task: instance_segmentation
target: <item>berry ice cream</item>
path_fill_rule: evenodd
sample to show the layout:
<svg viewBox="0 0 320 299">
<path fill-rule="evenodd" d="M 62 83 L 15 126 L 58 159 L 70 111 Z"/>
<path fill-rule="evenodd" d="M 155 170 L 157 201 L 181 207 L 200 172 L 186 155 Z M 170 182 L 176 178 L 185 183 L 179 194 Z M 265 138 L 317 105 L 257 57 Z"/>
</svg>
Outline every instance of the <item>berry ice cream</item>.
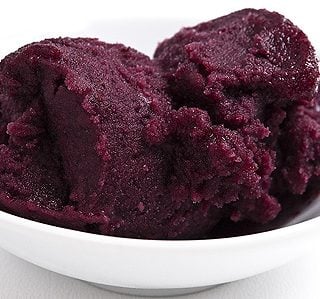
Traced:
<svg viewBox="0 0 320 299">
<path fill-rule="evenodd" d="M 0 209 L 20 216 L 55 225 L 89 232 L 116 236 L 155 239 L 187 239 L 204 238 L 211 234 L 226 220 L 237 226 L 246 220 L 267 227 L 279 214 L 285 198 L 293 197 L 297 200 L 315 188 L 320 171 L 320 120 L 316 90 L 319 75 L 314 50 L 304 33 L 281 15 L 263 10 L 246 9 L 191 28 L 185 28 L 159 45 L 153 61 L 141 53 L 120 44 L 106 44 L 95 39 L 65 38 L 46 40 L 28 45 L 3 59 L 0 65 Z"/>
<path fill-rule="evenodd" d="M 221 190 L 224 200 L 234 190 L 230 199 L 231 219 L 237 221 L 247 218 L 262 223 L 272 220 L 278 214 L 282 195 L 303 194 L 306 190 L 310 181 L 319 176 L 320 153 L 319 148 L 319 115 L 316 105 L 315 96 L 319 72 L 314 50 L 306 36 L 301 30 L 280 14 L 263 10 L 246 9 L 190 28 L 185 28 L 159 45 L 155 54 L 156 61 L 161 67 L 168 84 L 167 88 L 172 98 L 173 106 L 177 108 L 184 106 L 200 108 L 208 112 L 212 126 L 230 132 L 224 136 L 226 140 L 230 140 L 230 136 L 235 136 L 244 143 L 236 142 L 241 150 L 237 150 L 229 156 L 246 151 L 247 162 L 238 157 L 234 157 L 245 164 L 247 169 L 233 177 L 227 172 L 223 175 L 219 174 L 216 167 L 208 170 L 206 184 L 212 201 Z M 217 157 L 222 151 L 212 151 L 212 157 Z M 216 136 L 211 134 L 212 143 L 215 144 Z M 217 176 L 223 184 L 216 184 Z M 224 165 L 228 165 L 227 161 L 220 160 Z M 250 174 L 251 178 L 241 184 Z M 234 180 L 234 186 L 228 179 Z M 205 198 L 200 192 L 199 198 Z M 197 178 L 197 172 L 192 173 Z"/>
<path fill-rule="evenodd" d="M 1 156 L 0 181 L 1 191 L 0 200 L 2 208 L 22 216 L 58 225 L 92 232 L 130 237 L 159 238 L 172 238 L 195 237 L 208 231 L 220 218 L 221 211 L 215 205 L 206 203 L 195 205 L 186 193 L 173 198 L 169 187 L 173 174 L 169 152 L 151 144 L 157 140 L 164 140 L 170 131 L 169 117 L 171 112 L 170 102 L 164 91 L 164 82 L 157 69 L 149 58 L 133 50 L 120 45 L 110 45 L 91 39 L 55 39 L 29 45 L 4 59 L 1 64 L 1 116 L 2 124 L 0 152 Z"/>
</svg>

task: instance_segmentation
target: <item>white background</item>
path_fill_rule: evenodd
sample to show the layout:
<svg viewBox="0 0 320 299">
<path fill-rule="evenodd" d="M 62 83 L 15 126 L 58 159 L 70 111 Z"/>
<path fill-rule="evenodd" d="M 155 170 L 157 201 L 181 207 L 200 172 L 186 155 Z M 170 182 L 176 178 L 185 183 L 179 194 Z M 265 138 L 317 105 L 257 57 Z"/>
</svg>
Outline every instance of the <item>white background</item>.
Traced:
<svg viewBox="0 0 320 299">
<path fill-rule="evenodd" d="M 266 8 L 279 11 L 299 26 L 306 32 L 316 48 L 320 49 L 320 10 L 317 6 L 317 1 L 275 1 L 241 0 L 227 1 L 175 0 L 123 1 L 119 0 L 111 1 L 56 1 L 11 1 L 0 1 L 0 53 L 1 57 L 26 43 L 48 37 L 67 36 L 83 36 L 98 37 L 109 42 L 122 42 L 146 53 L 151 55 L 157 43 L 162 39 L 171 35 L 182 26 L 193 25 L 200 21 L 205 21 L 238 9 L 247 7 Z M 186 296 L 185 298 L 213 299 L 252 298 L 316 299 L 320 297 L 320 245 L 310 254 L 290 264 L 264 274 L 245 280 L 217 287 L 209 291 L 194 295 Z M 113 294 L 90 286 L 82 282 L 61 276 L 29 264 L 5 252 L 0 249 L 0 298 L 133 298 L 122 295 Z"/>
</svg>

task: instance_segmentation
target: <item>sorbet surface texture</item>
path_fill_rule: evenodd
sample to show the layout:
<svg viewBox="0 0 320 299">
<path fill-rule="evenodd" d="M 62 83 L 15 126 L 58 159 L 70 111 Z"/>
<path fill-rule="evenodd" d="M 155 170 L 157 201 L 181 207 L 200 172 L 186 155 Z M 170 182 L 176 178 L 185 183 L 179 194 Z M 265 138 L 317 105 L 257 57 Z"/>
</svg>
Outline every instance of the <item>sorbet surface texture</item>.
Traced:
<svg viewBox="0 0 320 299">
<path fill-rule="evenodd" d="M 231 203 L 231 219 L 236 222 L 243 219 L 250 219 L 264 224 L 276 217 L 280 210 L 281 198 L 304 194 L 309 186 L 319 175 L 319 107 L 315 98 L 319 73 L 314 50 L 306 36 L 301 30 L 280 14 L 263 10 L 246 9 L 190 28 L 185 28 L 159 45 L 155 53 L 155 59 L 162 69 L 167 82 L 167 89 L 172 99 L 173 107 L 195 107 L 205 110 L 209 115 L 212 126 L 229 131 L 225 138 L 230 141 L 230 136 L 238 136 L 238 140 L 243 140 L 243 144 L 237 143 L 246 156 L 247 160 L 237 157 L 239 150 L 232 153 L 236 161 L 241 161 L 247 169 L 237 174 L 233 179 L 229 172 L 219 176 L 225 188 L 221 199 Z M 219 188 L 214 181 L 217 170 L 215 167 L 207 173 L 209 186 L 214 189 L 210 193 L 214 198 Z M 211 156 L 218 156 L 221 151 L 214 151 Z M 214 133 L 211 141 L 215 143 Z"/>
<path fill-rule="evenodd" d="M 280 14 L 261 10 L 246 9 L 190 28 L 184 28 L 175 35 L 159 44 L 153 60 L 135 50 L 119 44 L 109 44 L 90 38 L 66 38 L 50 39 L 28 45 L 5 57 L 0 64 L 0 208 L 5 211 L 41 222 L 88 232 L 117 236 L 153 239 L 187 239 L 204 238 L 221 228 L 221 221 L 229 221 L 234 227 L 246 221 L 266 228 L 281 213 L 281 207 L 288 206 L 304 200 L 306 194 L 315 191 L 320 173 L 320 118 L 317 88 L 319 73 L 314 49 L 303 32 Z"/>
</svg>

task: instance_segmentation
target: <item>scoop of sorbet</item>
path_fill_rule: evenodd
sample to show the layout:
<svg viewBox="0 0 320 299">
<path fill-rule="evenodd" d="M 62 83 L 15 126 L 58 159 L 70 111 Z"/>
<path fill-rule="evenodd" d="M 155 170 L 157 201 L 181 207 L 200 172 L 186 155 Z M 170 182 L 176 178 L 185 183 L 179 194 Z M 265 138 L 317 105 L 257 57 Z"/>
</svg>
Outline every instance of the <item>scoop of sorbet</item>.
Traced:
<svg viewBox="0 0 320 299">
<path fill-rule="evenodd" d="M 211 229 L 221 217 L 222 210 L 209 202 L 194 204 L 188 193 L 173 197 L 169 187 L 175 172 L 172 168 L 173 153 L 152 145 L 148 141 L 158 139 L 165 140 L 171 130 L 171 105 L 164 91 L 164 83 L 157 68 L 149 58 L 129 48 L 119 45 L 111 45 L 92 39 L 66 39 L 47 40 L 29 45 L 6 57 L 1 63 L 1 128 L 0 203 L 2 208 L 22 216 L 57 225 L 98 233 L 129 237 L 152 238 L 185 238 L 200 237 Z"/>
<path fill-rule="evenodd" d="M 0 64 L 0 209 L 22 216 L 51 224 L 95 233 L 126 237 L 157 239 L 181 239 L 204 238 L 210 235 L 223 235 L 220 224 L 228 221 L 238 228 L 240 219 L 253 221 L 265 228 L 279 213 L 281 206 L 290 207 L 290 200 L 302 201 L 305 195 L 316 189 L 320 174 L 320 114 L 317 108 L 316 86 L 319 74 L 314 50 L 304 33 L 281 15 L 263 10 L 247 9 L 183 30 L 159 45 L 153 61 L 139 52 L 119 44 L 107 44 L 94 39 L 77 39 L 65 38 L 46 40 L 28 45 L 9 55 Z"/>
<path fill-rule="evenodd" d="M 162 69 L 164 77 L 167 81 L 167 89 L 172 97 L 173 107 L 178 108 L 184 106 L 201 108 L 209 113 L 208 126 L 213 127 L 213 131 L 208 130 L 206 136 L 198 140 L 197 157 L 207 151 L 207 159 L 199 158 L 198 163 L 192 167 L 185 165 L 184 169 L 189 167 L 195 190 L 198 198 L 207 198 L 229 204 L 231 220 L 236 221 L 246 218 L 263 223 L 270 221 L 278 215 L 282 198 L 305 193 L 309 186 L 319 175 L 319 113 L 316 108 L 314 99 L 319 72 L 314 50 L 306 36 L 301 30 L 280 14 L 263 10 L 245 9 L 190 28 L 184 28 L 172 37 L 160 43 L 155 53 L 155 60 Z M 216 143 L 220 136 L 217 132 L 222 132 L 221 136 L 226 144 L 232 140 L 234 144 L 232 150 L 227 146 L 217 148 Z M 230 171 L 228 162 L 232 159 L 239 163 L 232 166 L 234 171 Z M 223 159 L 219 156 L 229 150 L 229 160 Z M 185 145 L 185 153 L 187 157 L 192 147 Z M 208 156 L 211 161 L 218 161 L 211 166 L 208 161 Z M 187 122 L 193 117 L 189 116 Z"/>
</svg>

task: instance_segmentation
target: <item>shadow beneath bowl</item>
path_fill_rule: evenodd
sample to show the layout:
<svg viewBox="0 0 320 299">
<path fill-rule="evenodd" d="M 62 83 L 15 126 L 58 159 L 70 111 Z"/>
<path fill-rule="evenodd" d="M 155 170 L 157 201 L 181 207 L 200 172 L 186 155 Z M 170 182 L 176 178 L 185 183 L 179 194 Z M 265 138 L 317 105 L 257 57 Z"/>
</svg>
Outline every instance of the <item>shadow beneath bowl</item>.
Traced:
<svg viewBox="0 0 320 299">
<path fill-rule="evenodd" d="M 95 287 L 108 291 L 120 294 L 128 295 L 132 296 L 151 297 L 165 297 L 180 296 L 184 295 L 197 293 L 205 291 L 215 287 L 220 286 L 220 284 L 216 285 L 200 287 L 186 288 L 159 289 L 149 289 L 129 288 L 112 286 L 106 285 L 87 282 L 85 282 Z"/>
</svg>

